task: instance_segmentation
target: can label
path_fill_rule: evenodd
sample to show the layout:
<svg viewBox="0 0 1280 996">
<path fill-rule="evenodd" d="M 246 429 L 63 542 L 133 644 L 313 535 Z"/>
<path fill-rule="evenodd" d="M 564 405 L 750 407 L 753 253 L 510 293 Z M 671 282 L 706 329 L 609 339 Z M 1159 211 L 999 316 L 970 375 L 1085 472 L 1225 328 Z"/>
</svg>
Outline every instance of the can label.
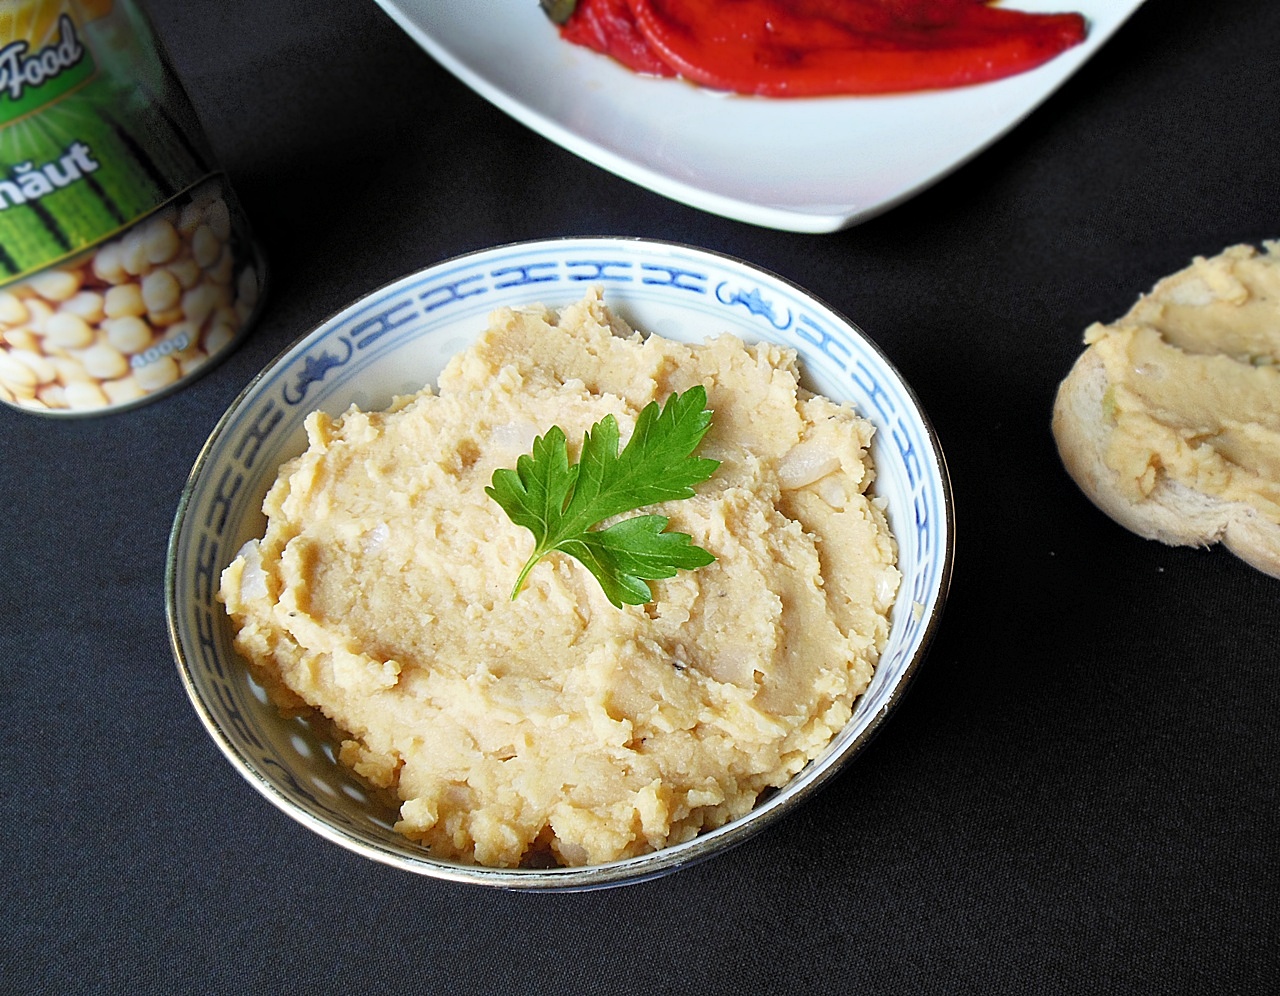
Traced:
<svg viewBox="0 0 1280 996">
<path fill-rule="evenodd" d="M 62 261 L 114 235 L 214 172 L 187 97 L 171 78 L 144 22 L 130 4 L 113 0 L 74 3 L 69 0 L 20 0 L 0 23 L 0 286 Z"/>
<path fill-rule="evenodd" d="M 95 74 L 95 65 L 90 54 L 80 41 L 71 17 L 65 13 L 58 16 L 56 37 L 45 47 L 32 51 L 30 43 L 24 39 L 13 41 L 0 50 L 0 90 L 6 98 L 0 108 L 0 125 L 5 124 L 73 89 Z"/>
<path fill-rule="evenodd" d="M 51 416 L 90 414 L 136 406 L 170 391 L 200 373 L 239 339 L 257 311 L 262 285 L 262 264 L 232 191 L 207 148 L 192 106 L 168 65 L 144 15 L 131 0 L 0 0 L 0 403 Z"/>
</svg>

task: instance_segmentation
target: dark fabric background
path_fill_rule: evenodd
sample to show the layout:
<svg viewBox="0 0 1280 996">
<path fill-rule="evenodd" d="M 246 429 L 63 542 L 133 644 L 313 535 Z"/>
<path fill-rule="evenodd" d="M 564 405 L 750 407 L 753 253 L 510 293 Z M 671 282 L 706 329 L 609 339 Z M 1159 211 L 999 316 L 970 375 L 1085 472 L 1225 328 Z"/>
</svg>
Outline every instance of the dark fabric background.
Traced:
<svg viewBox="0 0 1280 996">
<path fill-rule="evenodd" d="M 1061 469 L 1048 430 L 1050 403 L 1090 321 L 1117 317 L 1157 278 L 1233 243 L 1280 237 L 1280 7 L 1268 0 L 1150 0 L 1088 66 L 1013 133 L 946 180 L 886 215 L 843 233 L 813 237 L 754 228 L 669 202 L 572 156 L 488 105 L 426 56 L 369 0 L 153 0 L 153 16 L 271 260 L 270 303 L 254 333 L 224 364 L 179 394 L 121 416 L 58 422 L 0 409 L 0 761 L 2 765 L 0 991 L 24 994 L 370 992 L 515 993 L 1269 993 L 1280 991 L 1280 813 L 1280 585 L 1223 552 L 1167 548 L 1123 532 L 1085 502 Z M 724 856 L 658 881 L 590 894 L 514 895 L 440 883 L 381 866 L 330 844 L 273 809 L 221 758 L 186 699 L 167 645 L 162 590 L 166 538 L 185 477 L 213 423 L 250 377 L 300 333 L 367 290 L 440 258 L 507 241 L 577 234 L 643 235 L 687 242 L 739 256 L 798 282 L 861 324 L 916 388 L 939 430 L 953 473 L 960 535 L 954 588 L 936 644 L 905 702 L 870 747 L 803 810 Z"/>
</svg>

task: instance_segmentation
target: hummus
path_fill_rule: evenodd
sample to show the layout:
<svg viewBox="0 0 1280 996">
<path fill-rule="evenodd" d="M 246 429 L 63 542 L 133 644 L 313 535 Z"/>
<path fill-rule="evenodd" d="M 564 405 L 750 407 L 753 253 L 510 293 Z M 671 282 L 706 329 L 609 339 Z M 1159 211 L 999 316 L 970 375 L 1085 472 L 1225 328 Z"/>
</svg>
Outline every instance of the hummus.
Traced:
<svg viewBox="0 0 1280 996">
<path fill-rule="evenodd" d="M 1102 358 L 1111 386 L 1103 402 L 1115 423 L 1104 460 L 1120 477 L 1120 487 L 1130 502 L 1147 498 L 1161 473 L 1199 492 L 1251 505 L 1270 521 L 1280 525 L 1280 243 L 1269 243 L 1261 254 L 1249 246 L 1231 247 L 1212 259 L 1197 258 L 1190 267 L 1161 281 L 1115 324 L 1090 326 L 1084 339 Z"/>
<path fill-rule="evenodd" d="M 624 858 L 691 838 L 750 811 L 761 791 L 782 785 L 816 756 L 851 716 L 887 638 L 900 573 L 882 502 L 870 495 L 872 426 L 849 408 L 800 389 L 795 353 L 773 344 L 748 345 L 727 335 L 693 346 L 634 332 L 593 293 L 558 315 L 539 307 L 497 311 L 477 344 L 451 361 L 434 390 L 396 400 L 389 411 L 308 416 L 308 450 L 284 466 L 265 500 L 266 536 L 248 544 L 223 574 L 220 595 L 235 624 L 237 646 L 280 707 L 318 709 L 345 733 L 339 757 L 363 777 L 401 800 L 397 829 L 444 858 L 504 867 L 535 860 L 581 865 Z M 534 543 L 484 491 L 496 468 L 511 467 L 552 424 L 565 429 L 573 461 L 584 431 L 611 412 L 627 439 L 643 406 L 699 384 L 706 388 L 714 420 L 696 455 L 722 462 L 693 498 L 650 507 L 716 557 L 710 566 L 651 583 L 654 600 L 645 606 L 613 607 L 592 575 L 575 560 L 554 553 L 537 563 L 514 601 L 510 590 Z"/>
</svg>

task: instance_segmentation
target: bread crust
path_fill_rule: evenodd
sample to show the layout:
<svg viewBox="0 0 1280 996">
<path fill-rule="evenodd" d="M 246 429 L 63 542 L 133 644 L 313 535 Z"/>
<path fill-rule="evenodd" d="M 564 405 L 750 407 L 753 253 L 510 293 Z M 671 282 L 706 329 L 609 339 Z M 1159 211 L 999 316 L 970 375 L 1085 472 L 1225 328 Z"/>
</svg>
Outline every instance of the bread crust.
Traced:
<svg viewBox="0 0 1280 996">
<path fill-rule="evenodd" d="M 1134 502 L 1121 492 L 1119 475 L 1104 462 L 1112 424 L 1103 400 L 1110 385 L 1103 362 L 1090 346 L 1079 357 L 1059 387 L 1053 408 L 1052 429 L 1063 466 L 1085 495 L 1109 517 L 1136 534 L 1171 545 L 1207 547 L 1220 543 L 1248 564 L 1269 575 L 1280 579 L 1280 528 L 1247 503 L 1224 500 L 1192 489 L 1157 472 L 1157 483 L 1144 500 Z"/>
</svg>

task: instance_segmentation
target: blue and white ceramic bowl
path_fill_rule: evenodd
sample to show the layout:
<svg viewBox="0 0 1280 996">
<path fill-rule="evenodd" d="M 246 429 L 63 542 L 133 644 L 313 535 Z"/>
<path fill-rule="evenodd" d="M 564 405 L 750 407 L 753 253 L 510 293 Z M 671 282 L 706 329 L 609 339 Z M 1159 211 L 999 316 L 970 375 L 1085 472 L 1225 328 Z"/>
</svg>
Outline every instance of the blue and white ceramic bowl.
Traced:
<svg viewBox="0 0 1280 996">
<path fill-rule="evenodd" d="M 166 576 L 167 613 L 173 652 L 191 700 L 216 744 L 252 785 L 280 809 L 330 840 L 380 862 L 441 878 L 508 888 L 581 889 L 647 879 L 685 866 L 739 843 L 807 798 L 867 742 L 902 696 L 938 624 L 949 584 L 954 546 L 952 497 L 942 451 L 918 400 L 876 346 L 846 319 L 783 279 L 726 256 L 684 246 L 634 239 L 583 238 L 517 244 L 481 251 L 429 267 L 370 294 L 305 335 L 254 379 L 220 420 L 194 466 L 180 503 L 170 538 Z M 875 424 L 876 489 L 888 502 L 888 516 L 899 543 L 903 584 L 893 615 L 889 644 L 849 723 L 816 760 L 742 819 L 661 851 L 589 868 L 493 869 L 440 860 L 392 830 L 395 813 L 379 804 L 335 759 L 334 748 L 307 719 L 282 719 L 233 649 L 231 626 L 215 596 L 221 571 L 243 543 L 266 528 L 260 505 L 282 462 L 305 448 L 304 417 L 317 407 L 336 415 L 353 403 L 376 410 L 436 379 L 450 356 L 466 347 L 486 326 L 488 313 L 501 305 L 571 304 L 591 285 L 602 287 L 607 304 L 644 332 L 689 341 L 728 331 L 748 341 L 771 340 L 797 350 L 807 387 L 831 398 L 850 402 Z"/>
</svg>

